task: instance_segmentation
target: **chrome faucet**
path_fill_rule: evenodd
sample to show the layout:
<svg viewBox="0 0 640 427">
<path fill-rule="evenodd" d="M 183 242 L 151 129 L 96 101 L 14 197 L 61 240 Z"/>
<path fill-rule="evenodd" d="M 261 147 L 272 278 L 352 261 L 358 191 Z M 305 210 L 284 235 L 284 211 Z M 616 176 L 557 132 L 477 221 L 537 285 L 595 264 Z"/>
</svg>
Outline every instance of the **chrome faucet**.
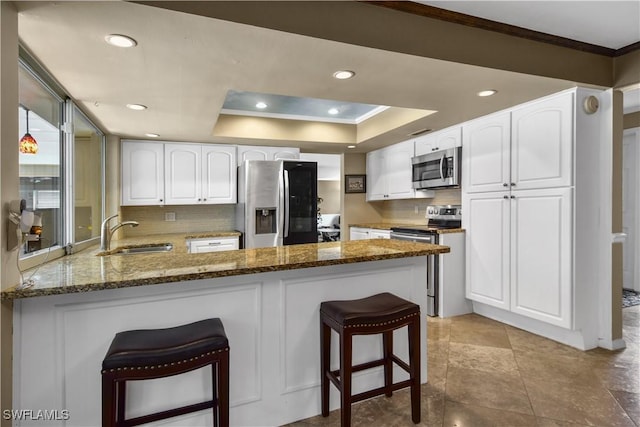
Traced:
<svg viewBox="0 0 640 427">
<path fill-rule="evenodd" d="M 111 238 L 114 232 L 120 228 L 124 226 L 129 226 L 136 227 L 140 224 L 135 221 L 125 221 L 117 224 L 111 228 L 109 228 L 109 221 L 114 218 L 118 217 L 118 213 L 105 219 L 102 223 L 101 230 L 100 251 L 109 251 Z"/>
</svg>

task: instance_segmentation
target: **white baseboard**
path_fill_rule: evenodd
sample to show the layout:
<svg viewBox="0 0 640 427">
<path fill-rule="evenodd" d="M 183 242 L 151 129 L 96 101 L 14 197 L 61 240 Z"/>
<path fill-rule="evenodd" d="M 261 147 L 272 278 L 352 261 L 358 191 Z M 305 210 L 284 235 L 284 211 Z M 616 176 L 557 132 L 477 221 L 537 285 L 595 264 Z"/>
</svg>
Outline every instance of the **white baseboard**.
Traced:
<svg viewBox="0 0 640 427">
<path fill-rule="evenodd" d="M 598 346 L 602 348 L 604 348 L 608 350 L 618 350 L 626 348 L 626 344 L 624 340 L 625 339 L 620 338 L 620 339 L 611 340 L 605 339 L 599 339 L 598 342 Z"/>
</svg>

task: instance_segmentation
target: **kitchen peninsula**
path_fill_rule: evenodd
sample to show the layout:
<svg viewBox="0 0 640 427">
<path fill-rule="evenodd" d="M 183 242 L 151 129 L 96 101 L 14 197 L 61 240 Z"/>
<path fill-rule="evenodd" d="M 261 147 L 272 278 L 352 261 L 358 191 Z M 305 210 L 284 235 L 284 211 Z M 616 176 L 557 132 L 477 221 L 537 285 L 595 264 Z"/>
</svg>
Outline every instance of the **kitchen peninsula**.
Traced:
<svg viewBox="0 0 640 427">
<path fill-rule="evenodd" d="M 43 265 L 34 275 L 35 286 L 28 289 L 7 289 L 0 296 L 14 302 L 14 408 L 67 409 L 71 418 L 63 425 L 72 426 L 100 425 L 100 365 L 115 332 L 124 330 L 169 327 L 211 317 L 221 317 L 230 341 L 231 368 L 230 391 L 232 425 L 280 425 L 320 413 L 319 378 L 319 303 L 325 300 L 359 298 L 387 290 L 421 305 L 422 324 L 426 325 L 426 298 L 427 256 L 450 252 L 448 247 L 391 240 L 370 240 L 311 244 L 196 254 L 187 253 L 185 238 L 202 236 L 164 235 L 145 238 L 147 242 L 136 239 L 135 243 L 172 243 L 171 252 L 121 255 L 100 255 L 96 247 Z M 185 375 L 147 382 L 130 383 L 128 397 L 129 418 L 173 405 L 197 402 L 210 386 L 210 377 L 204 369 Z M 354 342 L 354 364 L 369 360 L 382 353 L 379 337 L 362 336 Z M 354 376 L 354 393 L 377 385 L 383 376 L 380 369 Z M 202 425 L 212 421 L 209 412 L 200 412 L 179 418 L 180 425 Z M 399 356 L 406 358 L 406 334 L 402 329 L 393 343 Z M 421 336 L 421 379 L 426 382 L 426 331 Z M 331 409 L 338 408 L 337 393 L 332 393 Z M 123 240 L 113 244 L 119 247 L 131 246 L 132 242 Z M 400 370 L 393 375 L 404 376 Z"/>
</svg>

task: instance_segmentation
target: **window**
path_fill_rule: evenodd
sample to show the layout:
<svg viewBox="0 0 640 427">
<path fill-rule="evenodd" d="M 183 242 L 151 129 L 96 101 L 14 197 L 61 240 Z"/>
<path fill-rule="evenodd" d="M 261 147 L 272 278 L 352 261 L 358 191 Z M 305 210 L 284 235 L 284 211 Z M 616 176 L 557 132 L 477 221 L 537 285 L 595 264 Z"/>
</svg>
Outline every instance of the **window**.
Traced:
<svg viewBox="0 0 640 427">
<path fill-rule="evenodd" d="M 100 236 L 100 228 L 103 212 L 103 192 L 101 191 L 103 180 L 103 173 L 102 162 L 103 156 L 104 136 L 81 112 L 77 107 L 72 106 L 73 118 L 73 156 L 74 160 L 73 175 L 73 207 L 74 211 L 73 220 L 73 233 L 71 243 L 83 242 Z"/>
<path fill-rule="evenodd" d="M 62 101 L 50 91 L 32 74 L 24 67 L 19 68 L 19 133 L 21 137 L 27 132 L 31 134 L 37 143 L 37 151 L 33 153 L 19 153 L 20 198 L 25 200 L 27 212 L 23 214 L 33 226 L 28 231 L 27 242 L 21 249 L 21 256 L 49 248 L 63 245 L 63 209 L 62 136 L 60 126 L 62 119 Z"/>
<path fill-rule="evenodd" d="M 37 143 L 37 152 L 20 152 L 19 160 L 20 197 L 26 201 L 26 213 L 22 214 L 34 223 L 28 231 L 26 242 L 20 249 L 21 260 L 31 259 L 22 268 L 33 266 L 32 260 L 38 262 L 50 257 L 52 248 L 60 249 L 52 257 L 64 255 L 62 248 L 69 248 L 77 244 L 90 243 L 99 238 L 104 202 L 104 159 L 105 135 L 69 100 L 65 102 L 21 60 L 19 71 L 19 135 L 30 133 Z M 40 261 L 36 255 L 43 255 Z"/>
</svg>

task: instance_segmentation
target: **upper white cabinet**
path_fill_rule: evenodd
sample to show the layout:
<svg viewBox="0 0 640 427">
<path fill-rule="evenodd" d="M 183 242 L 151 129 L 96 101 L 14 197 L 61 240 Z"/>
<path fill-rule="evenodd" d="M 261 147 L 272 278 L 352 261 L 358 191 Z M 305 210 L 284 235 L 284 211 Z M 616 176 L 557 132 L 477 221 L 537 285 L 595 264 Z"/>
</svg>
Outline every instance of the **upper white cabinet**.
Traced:
<svg viewBox="0 0 640 427">
<path fill-rule="evenodd" d="M 122 205 L 176 205 L 236 203 L 236 166 L 236 147 L 227 145 L 128 141 L 122 141 Z"/>
<path fill-rule="evenodd" d="M 202 145 L 202 195 L 204 203 L 215 204 L 231 204 L 237 202 L 237 167 L 236 146 L 217 145 Z"/>
<path fill-rule="evenodd" d="M 199 144 L 167 143 L 165 147 L 165 205 L 212 204 L 236 203 L 236 165 L 235 146 L 231 146 L 212 144 L 203 145 Z"/>
<path fill-rule="evenodd" d="M 491 115 L 469 122 L 463 126 L 463 189 L 467 193 L 513 189 L 553 188 L 572 185 L 573 169 L 573 93 L 566 93 L 562 95 L 526 104 L 507 112 Z"/>
<path fill-rule="evenodd" d="M 121 205 L 159 205 L 164 204 L 164 144 L 155 142 L 122 141 L 121 182 Z"/>
<path fill-rule="evenodd" d="M 487 116 L 463 125 L 462 176 L 463 189 L 466 193 L 504 190 L 510 186 L 510 112 Z"/>
<path fill-rule="evenodd" d="M 414 198 L 416 193 L 412 186 L 412 171 L 411 160 L 414 155 L 414 141 L 410 140 L 397 144 L 367 153 L 367 201 L 381 200 Z"/>
<path fill-rule="evenodd" d="M 450 128 L 417 138 L 415 141 L 415 156 L 419 156 L 433 152 L 462 146 L 462 133 L 461 126 L 456 126 Z"/>
<path fill-rule="evenodd" d="M 300 153 L 299 148 L 291 147 L 279 147 L 257 146 L 247 146 L 239 145 L 237 148 L 237 152 L 238 164 L 242 164 L 246 160 L 294 160 L 299 159 Z"/>
</svg>

